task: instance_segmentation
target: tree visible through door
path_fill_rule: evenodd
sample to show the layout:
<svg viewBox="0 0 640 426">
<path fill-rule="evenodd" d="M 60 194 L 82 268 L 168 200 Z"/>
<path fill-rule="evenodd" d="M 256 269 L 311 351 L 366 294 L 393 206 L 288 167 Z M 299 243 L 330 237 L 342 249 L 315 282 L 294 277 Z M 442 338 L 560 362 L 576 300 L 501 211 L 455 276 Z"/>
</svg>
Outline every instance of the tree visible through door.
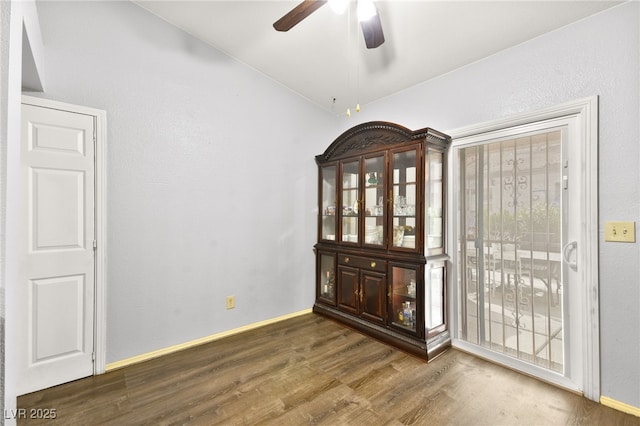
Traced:
<svg viewBox="0 0 640 426">
<path fill-rule="evenodd" d="M 564 369 L 564 338 L 562 269 L 561 256 L 562 230 L 562 133 L 559 129 L 460 149 L 460 228 L 459 245 L 461 264 L 459 284 L 460 305 L 458 322 L 460 337 L 464 340 L 562 374 Z"/>
</svg>

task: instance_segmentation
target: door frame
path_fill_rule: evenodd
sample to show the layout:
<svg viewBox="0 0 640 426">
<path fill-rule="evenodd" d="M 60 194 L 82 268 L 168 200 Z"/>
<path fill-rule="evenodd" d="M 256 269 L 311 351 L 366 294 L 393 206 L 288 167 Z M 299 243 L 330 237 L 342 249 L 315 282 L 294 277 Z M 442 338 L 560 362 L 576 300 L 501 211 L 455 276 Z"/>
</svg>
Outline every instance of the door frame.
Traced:
<svg viewBox="0 0 640 426">
<path fill-rule="evenodd" d="M 592 96 L 539 110 L 445 132 L 452 137 L 451 153 L 448 157 L 448 168 L 447 191 L 451 194 L 456 193 L 454 172 L 457 148 L 469 143 L 483 135 L 511 128 L 567 117 L 575 117 L 577 121 L 577 136 L 581 154 L 579 161 L 582 184 L 581 190 L 583 194 L 581 209 L 584 213 L 584 219 L 580 225 L 580 231 L 583 244 L 577 254 L 580 267 L 580 279 L 584 284 L 582 315 L 584 327 L 581 337 L 584 350 L 582 354 L 583 369 L 582 374 L 584 397 L 599 402 L 600 394 L 600 348 L 599 325 L 598 203 L 598 96 Z M 477 355 L 482 356 L 482 351 L 477 352 L 466 342 L 458 338 L 457 292 L 458 270 L 454 267 L 447 284 L 449 292 L 452 296 L 449 300 L 449 311 L 453 346 L 468 351 L 473 350 Z M 447 221 L 447 251 L 452 254 L 452 265 L 458 265 L 456 223 L 455 218 L 450 217 Z M 533 372 L 521 368 L 513 363 L 505 356 L 502 360 L 507 366 L 556 384 L 564 386 L 552 377 L 541 377 Z M 456 213 L 458 201 L 456 197 L 447 197 L 447 211 Z"/>
<path fill-rule="evenodd" d="M 97 243 L 95 254 L 95 275 L 94 322 L 94 337 L 93 348 L 94 354 L 93 375 L 104 374 L 106 365 L 106 317 L 107 259 L 107 199 L 106 138 L 107 134 L 106 117 L 106 111 L 88 107 L 65 103 L 26 95 L 22 95 L 21 104 L 83 114 L 94 117 L 95 127 L 94 139 L 95 143 L 95 204 L 94 208 L 95 220 L 95 239 Z"/>
</svg>

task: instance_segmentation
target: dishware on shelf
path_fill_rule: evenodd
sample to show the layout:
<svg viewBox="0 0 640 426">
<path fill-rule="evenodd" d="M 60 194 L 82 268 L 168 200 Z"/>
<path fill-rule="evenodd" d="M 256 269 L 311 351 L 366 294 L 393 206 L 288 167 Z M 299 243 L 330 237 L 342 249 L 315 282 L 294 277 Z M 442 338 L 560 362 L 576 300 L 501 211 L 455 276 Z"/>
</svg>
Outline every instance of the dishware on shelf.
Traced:
<svg viewBox="0 0 640 426">
<path fill-rule="evenodd" d="M 405 230 L 404 226 L 395 226 L 393 230 L 393 242 L 394 246 L 398 247 L 402 246 L 404 234 L 404 230 Z"/>
<path fill-rule="evenodd" d="M 404 235 L 402 241 L 402 247 L 409 248 L 415 248 L 415 235 Z"/>
<path fill-rule="evenodd" d="M 407 292 L 409 296 L 414 297 L 416 296 L 416 281 L 412 279 L 407 286 Z"/>
<path fill-rule="evenodd" d="M 405 196 L 396 196 L 395 200 L 394 201 L 394 215 L 399 216 L 403 216 L 407 215 L 407 200 Z"/>
</svg>

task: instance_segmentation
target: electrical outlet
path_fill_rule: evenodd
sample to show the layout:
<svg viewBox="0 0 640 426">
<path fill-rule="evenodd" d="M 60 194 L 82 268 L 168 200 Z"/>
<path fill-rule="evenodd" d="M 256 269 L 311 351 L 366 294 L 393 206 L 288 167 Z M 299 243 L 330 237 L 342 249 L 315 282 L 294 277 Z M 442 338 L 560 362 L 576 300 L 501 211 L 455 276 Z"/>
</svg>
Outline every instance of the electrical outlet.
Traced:
<svg viewBox="0 0 640 426">
<path fill-rule="evenodd" d="M 231 309 L 235 308 L 235 296 L 231 295 L 226 297 L 226 309 Z"/>
<path fill-rule="evenodd" d="M 611 221 L 605 223 L 605 241 L 614 242 L 626 242 L 635 243 L 635 222 L 615 222 Z"/>
</svg>

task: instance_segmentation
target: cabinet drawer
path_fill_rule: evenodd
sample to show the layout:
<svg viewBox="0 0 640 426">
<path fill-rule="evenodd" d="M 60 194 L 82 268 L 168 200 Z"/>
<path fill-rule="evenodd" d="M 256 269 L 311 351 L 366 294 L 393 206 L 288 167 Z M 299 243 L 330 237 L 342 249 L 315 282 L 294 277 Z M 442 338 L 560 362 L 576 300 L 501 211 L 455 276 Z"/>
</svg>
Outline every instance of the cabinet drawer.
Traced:
<svg viewBox="0 0 640 426">
<path fill-rule="evenodd" d="M 338 263 L 341 265 L 345 265 L 357 268 L 366 269 L 381 272 L 386 272 L 386 261 L 382 259 L 373 258 L 357 256 L 340 254 L 338 256 Z"/>
</svg>

